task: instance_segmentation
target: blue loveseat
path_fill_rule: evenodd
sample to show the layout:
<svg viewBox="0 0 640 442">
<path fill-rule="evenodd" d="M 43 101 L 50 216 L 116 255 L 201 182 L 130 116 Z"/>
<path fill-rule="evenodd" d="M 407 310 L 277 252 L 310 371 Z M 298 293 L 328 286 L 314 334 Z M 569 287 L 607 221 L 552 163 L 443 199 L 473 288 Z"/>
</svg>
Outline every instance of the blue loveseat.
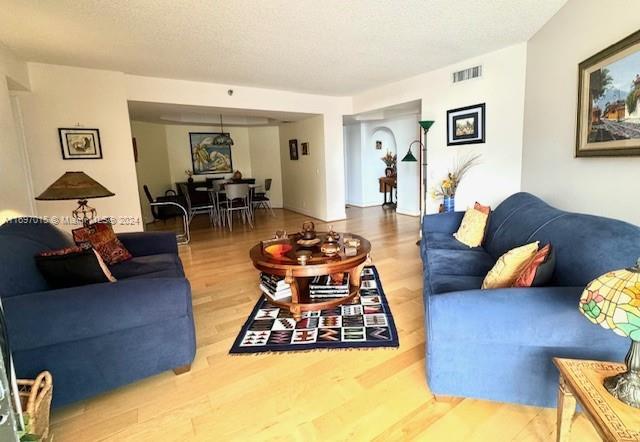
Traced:
<svg viewBox="0 0 640 442">
<path fill-rule="evenodd" d="M 175 235 L 163 232 L 119 234 L 119 238 L 134 257 L 130 260 L 109 267 L 117 282 L 88 285 L 64 289 L 50 289 L 35 265 L 34 255 L 44 250 L 61 248 L 73 245 L 70 235 L 37 218 L 22 218 L 0 225 L 0 289 L 17 376 L 21 378 L 32 378 L 42 370 L 50 370 L 54 379 L 54 406 L 61 406 L 170 369 L 186 368 L 195 357 L 195 339 L 190 286 L 184 274 L 177 250 Z"/>
<path fill-rule="evenodd" d="M 562 211 L 527 193 L 517 193 L 500 204 L 491 214 L 483 247 L 469 248 L 452 237 L 463 217 L 462 212 L 433 215 L 425 217 L 421 247 L 424 271 L 424 292 L 426 343 L 426 367 L 428 383 L 433 394 L 468 397 L 549 407 L 555 406 L 558 375 L 552 363 L 553 356 L 563 357 L 622 361 L 629 346 L 629 341 L 588 321 L 578 310 L 580 294 L 588 282 L 607 271 L 632 266 L 640 254 L 640 227 L 616 220 Z M 551 243 L 556 252 L 556 267 L 550 284 L 544 287 L 480 290 L 484 277 L 501 255 L 510 249 L 537 240 L 542 244 Z"/>
</svg>

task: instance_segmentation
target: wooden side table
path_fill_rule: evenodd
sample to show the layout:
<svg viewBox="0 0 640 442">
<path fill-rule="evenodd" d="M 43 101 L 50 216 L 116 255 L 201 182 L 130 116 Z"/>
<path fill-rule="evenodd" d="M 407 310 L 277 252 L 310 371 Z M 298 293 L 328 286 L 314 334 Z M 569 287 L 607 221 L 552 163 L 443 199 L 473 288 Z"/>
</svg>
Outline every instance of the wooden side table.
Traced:
<svg viewBox="0 0 640 442">
<path fill-rule="evenodd" d="M 636 409 L 627 405 L 610 395 L 603 385 L 603 380 L 607 377 L 623 372 L 626 368 L 624 364 L 608 362 L 554 358 L 553 361 L 560 373 L 557 406 L 557 441 L 568 441 L 570 433 L 572 419 L 575 413 L 576 402 L 582 406 L 586 415 L 604 441 L 640 441 L 640 409 Z"/>
</svg>

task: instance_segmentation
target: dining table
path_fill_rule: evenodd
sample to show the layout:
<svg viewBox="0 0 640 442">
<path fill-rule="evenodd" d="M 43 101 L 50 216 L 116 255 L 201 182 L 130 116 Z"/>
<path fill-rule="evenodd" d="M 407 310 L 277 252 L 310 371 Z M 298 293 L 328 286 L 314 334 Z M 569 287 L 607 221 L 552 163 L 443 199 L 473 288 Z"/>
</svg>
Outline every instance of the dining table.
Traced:
<svg viewBox="0 0 640 442">
<path fill-rule="evenodd" d="M 203 186 L 199 186 L 194 188 L 195 191 L 202 192 L 208 192 L 215 195 L 215 205 L 217 206 L 215 210 L 218 211 L 220 210 L 219 204 L 221 197 L 225 198 L 225 190 L 216 190 L 212 187 Z M 253 196 L 256 190 L 264 186 L 261 184 L 248 184 L 249 192 L 249 209 L 251 218 L 253 219 Z M 223 183 L 226 184 L 233 184 L 233 182 Z"/>
</svg>

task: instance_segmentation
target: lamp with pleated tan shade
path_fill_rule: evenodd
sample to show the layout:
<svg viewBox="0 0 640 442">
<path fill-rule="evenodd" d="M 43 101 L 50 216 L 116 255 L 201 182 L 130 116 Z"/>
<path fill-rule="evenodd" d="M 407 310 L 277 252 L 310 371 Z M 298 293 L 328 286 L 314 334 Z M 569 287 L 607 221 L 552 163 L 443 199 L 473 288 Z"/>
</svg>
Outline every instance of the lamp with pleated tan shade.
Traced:
<svg viewBox="0 0 640 442">
<path fill-rule="evenodd" d="M 78 200 L 78 207 L 72 213 L 73 217 L 81 222 L 86 226 L 96 217 L 96 210 L 87 204 L 87 200 L 91 198 L 100 198 L 114 196 L 115 194 L 87 175 L 83 172 L 73 171 L 66 172 L 37 197 L 36 200 Z"/>
</svg>

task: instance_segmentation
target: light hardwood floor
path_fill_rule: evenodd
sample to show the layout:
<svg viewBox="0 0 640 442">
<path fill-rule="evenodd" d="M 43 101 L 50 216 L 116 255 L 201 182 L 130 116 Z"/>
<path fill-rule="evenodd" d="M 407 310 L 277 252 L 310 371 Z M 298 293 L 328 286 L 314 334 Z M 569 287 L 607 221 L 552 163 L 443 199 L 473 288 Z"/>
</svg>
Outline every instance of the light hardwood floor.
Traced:
<svg viewBox="0 0 640 442">
<path fill-rule="evenodd" d="M 421 260 L 415 242 L 418 236 L 418 219 L 375 209 L 348 208 L 348 220 L 334 223 L 335 230 L 359 233 L 372 241 L 372 260 L 378 268 L 400 335 L 400 349 L 318 351 L 301 353 L 231 356 L 227 352 L 258 297 L 257 274 L 248 257 L 249 246 L 283 228 L 291 232 L 299 230 L 305 216 L 277 209 L 275 218 L 259 212 L 254 231 L 237 224 L 232 232 L 210 229 L 202 219 L 195 220 L 192 245 L 181 247 L 180 254 L 192 286 L 198 350 L 191 372 L 178 376 L 167 372 L 54 412 L 51 425 L 57 442 L 76 441 L 126 441 L 325 440 L 546 441 L 555 439 L 555 410 L 455 398 L 434 398 L 426 384 L 424 369 L 424 345 Z M 574 421 L 572 435 L 575 441 L 599 440 L 584 416 L 580 415 Z M 327 228 L 323 223 L 316 222 L 318 230 Z"/>
</svg>

